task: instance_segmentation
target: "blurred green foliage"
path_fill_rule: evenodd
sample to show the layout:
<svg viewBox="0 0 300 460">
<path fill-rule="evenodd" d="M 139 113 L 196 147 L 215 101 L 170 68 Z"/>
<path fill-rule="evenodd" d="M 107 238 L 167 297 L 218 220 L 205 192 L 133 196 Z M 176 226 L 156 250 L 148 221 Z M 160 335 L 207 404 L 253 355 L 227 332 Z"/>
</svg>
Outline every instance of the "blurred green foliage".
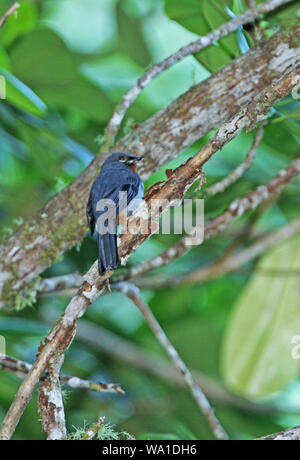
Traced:
<svg viewBox="0 0 300 460">
<path fill-rule="evenodd" d="M 297 378 L 300 367 L 300 361 L 293 358 L 291 354 L 291 344 L 296 342 L 291 339 L 298 336 L 300 328 L 299 303 L 299 281 L 297 276 L 268 276 L 268 271 L 276 269 L 286 273 L 298 272 L 300 256 L 300 235 L 296 235 L 291 239 L 278 245 L 267 252 L 261 259 L 257 267 L 257 271 L 249 282 L 239 298 L 226 334 L 226 338 L 223 349 L 222 363 L 226 380 L 235 390 L 252 398 L 259 398 L 279 391 L 292 381 Z M 274 364 L 278 359 L 280 355 L 280 366 Z"/>
<path fill-rule="evenodd" d="M 0 101 L 0 218 L 3 239 L 51 197 L 74 179 L 90 162 L 99 149 L 98 143 L 115 105 L 147 67 L 238 14 L 246 8 L 244 0 L 42 0 L 23 0 L 17 18 L 10 17 L 0 32 L 0 72 L 7 80 L 7 101 Z M 241 357 L 245 371 L 244 347 L 249 348 L 249 341 L 264 312 L 264 297 L 278 279 L 262 279 L 257 271 L 249 282 L 256 263 L 251 263 L 237 273 L 200 285 L 170 289 L 141 291 L 187 365 L 223 383 L 224 369 L 226 381 L 230 383 L 236 359 Z M 130 366 L 78 338 L 66 354 L 64 372 L 85 378 L 121 382 L 127 395 L 103 395 L 81 390 L 73 390 L 66 401 L 68 430 L 93 423 L 103 415 L 121 431 L 132 433 L 137 439 L 211 439 L 210 431 L 189 394 L 185 391 Z M 122 127 L 121 136 L 131 122 L 142 122 L 184 92 L 247 50 L 253 43 L 250 35 L 240 29 L 194 57 L 189 57 L 160 76 L 143 92 L 129 111 Z M 265 182 L 296 155 L 300 144 L 299 103 L 287 97 L 272 110 L 263 141 L 254 164 L 244 177 L 221 195 L 205 200 L 206 218 L 217 215 L 236 197 Z M 300 423 L 300 416 L 291 414 L 289 408 L 300 412 L 299 385 L 297 370 L 286 373 L 287 356 L 277 344 L 267 361 L 258 353 L 259 367 L 274 366 L 276 370 L 271 389 L 251 396 L 268 395 L 268 400 L 282 405 L 283 414 L 261 415 L 218 405 L 216 412 L 234 439 L 258 437 Z M 69 298 L 54 295 L 40 298 L 35 306 L 18 313 L 1 313 L 0 334 L 6 337 L 8 354 L 33 363 L 38 345 L 50 328 L 49 317 L 58 317 L 67 305 Z M 119 294 L 101 297 L 87 312 L 85 319 L 104 327 L 144 349 L 163 356 L 162 351 L 138 312 L 130 302 Z M 232 243 L 233 235 L 225 234 L 209 241 L 156 274 L 175 277 L 214 260 Z M 211 159 L 205 167 L 207 186 L 225 176 L 242 161 L 251 144 L 253 135 L 243 133 Z M 286 189 L 279 199 L 255 224 L 258 231 L 271 231 L 300 213 L 299 179 Z M 43 277 L 87 270 L 96 256 L 96 241 L 88 236 L 80 248 L 69 251 L 61 261 L 47 270 Z M 44 439 L 37 413 L 36 394 L 27 408 L 15 434 L 15 439 Z M 165 249 L 177 240 L 178 236 L 155 235 L 130 258 L 130 264 L 141 262 Z M 5 414 L 19 385 L 19 378 L 0 370 L 0 421 Z M 292 18 L 299 12 L 299 1 L 269 16 L 264 24 L 270 35 L 282 20 Z M 169 164 L 173 168 L 195 152 L 207 139 L 202 139 Z M 283 333 L 289 338 L 295 327 L 287 309 L 281 320 Z M 243 379 L 233 390 L 248 395 L 249 373 L 243 371 Z M 292 316 L 299 314 L 299 291 L 295 289 Z M 165 177 L 164 167 L 150 178 L 146 186 Z M 269 344 L 267 328 L 264 342 L 269 351 L 276 342 L 276 333 Z M 249 216 L 244 216 L 235 226 L 234 231 L 246 224 Z M 1 0 L 0 16 L 11 2 Z M 231 319 L 234 307 L 241 310 L 240 317 Z M 241 334 L 241 322 L 249 326 L 248 334 Z M 298 245 L 298 241 L 286 243 L 288 251 Z M 299 249 L 293 268 L 300 268 Z M 224 349 L 224 335 L 231 344 L 228 350 Z M 270 317 L 276 313 L 276 302 L 270 308 Z M 260 303 L 254 300 L 253 289 Z"/>
</svg>

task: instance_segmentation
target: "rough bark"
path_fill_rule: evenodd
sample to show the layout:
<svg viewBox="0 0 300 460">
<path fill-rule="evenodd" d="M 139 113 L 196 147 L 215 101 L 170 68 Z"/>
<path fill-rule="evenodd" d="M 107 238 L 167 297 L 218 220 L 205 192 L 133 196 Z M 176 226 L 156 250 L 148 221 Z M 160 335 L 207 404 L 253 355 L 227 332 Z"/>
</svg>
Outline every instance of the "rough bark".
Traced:
<svg viewBox="0 0 300 460">
<path fill-rule="evenodd" d="M 59 375 L 64 359 L 64 355 L 60 355 L 58 358 L 50 359 L 48 368 L 49 370 L 49 379 L 45 379 L 40 388 L 38 400 L 39 404 L 39 410 L 41 417 L 43 429 L 47 435 L 47 440 L 66 440 L 67 435 L 65 415 L 63 400 Z"/>
<path fill-rule="evenodd" d="M 284 441 L 293 441 L 300 440 L 300 426 L 297 426 L 297 427 L 290 429 L 274 434 L 270 435 L 257 439 L 258 440 L 265 440 Z"/>
<path fill-rule="evenodd" d="M 295 26 L 277 34 L 272 38 L 254 48 L 208 79 L 192 88 L 169 106 L 144 123 L 136 127 L 113 150 L 128 150 L 134 153 L 146 153 L 146 158 L 140 170 L 143 179 L 147 178 L 154 171 L 213 129 L 217 128 L 221 123 L 233 116 L 271 83 L 300 63 L 300 27 Z M 73 246 L 85 236 L 87 230 L 85 212 L 85 206 L 91 184 L 97 174 L 105 156 L 96 157 L 89 167 L 65 189 L 49 201 L 35 216 L 24 223 L 19 229 L 0 249 L 0 309 L 5 304 L 22 308 L 31 300 L 36 288 L 34 280 L 46 268 L 59 259 L 66 250 Z"/>
<path fill-rule="evenodd" d="M 228 122 L 223 124 L 207 145 L 185 163 L 173 171 L 165 182 L 156 184 L 148 190 L 144 202 L 149 206 L 151 199 L 164 200 L 164 209 L 157 209 L 156 214 L 150 216 L 155 218 L 175 200 L 183 197 L 187 187 L 193 183 L 201 173 L 201 167 L 212 155 L 240 133 L 245 128 L 252 129 L 256 122 L 264 119 L 270 107 L 290 93 L 295 86 L 300 83 L 300 63 L 296 68 L 270 86 L 264 91 L 254 98 L 253 102 L 243 109 Z M 106 282 L 113 273 L 108 270 L 103 276 L 99 276 L 96 261 L 85 275 L 83 284 L 76 295 L 72 298 L 63 315 L 46 338 L 44 345 L 40 347 L 39 354 L 33 366 L 21 385 L 0 429 L 0 439 L 5 440 L 11 437 L 26 406 L 31 397 L 35 387 L 49 363 L 50 359 L 57 359 L 71 344 L 76 333 L 78 319 L 83 316 L 88 306 L 98 298 L 106 287 Z M 119 250 L 122 260 L 126 260 L 151 234 L 151 219 L 147 219 L 148 225 L 148 234 L 123 234 L 121 240 L 121 245 Z M 300 169 L 299 159 L 294 161 L 290 168 L 280 174 L 284 177 L 281 182 L 283 187 L 299 173 Z M 242 202 L 229 211 L 233 218 L 238 217 L 247 210 L 246 205 Z M 257 198 L 262 195 L 266 200 L 269 196 L 269 190 L 268 186 L 262 186 L 259 194 L 257 190 Z M 231 220 L 227 217 L 219 222 L 222 228 Z M 261 202 L 254 199 L 251 209 Z M 133 222 L 137 220 L 134 215 L 130 217 L 129 222 Z"/>
<path fill-rule="evenodd" d="M 300 63 L 300 26 L 294 26 L 276 34 L 270 39 L 262 43 L 203 82 L 193 87 L 169 106 L 141 125 L 136 125 L 131 133 L 115 146 L 114 150 L 128 150 L 134 153 L 147 153 L 140 172 L 144 180 L 153 172 L 200 138 L 237 113 L 270 84 Z M 85 236 L 86 230 L 85 207 L 90 186 L 98 173 L 104 157 L 111 152 L 96 158 L 89 167 L 65 189 L 53 198 L 32 218 L 26 221 L 10 239 L 0 248 L 0 308 L 5 305 L 16 305 L 20 308 L 30 302 L 36 290 L 35 279 L 46 268 L 59 259 L 64 251 L 73 246 Z"/>
<path fill-rule="evenodd" d="M 169 68 L 189 55 L 198 53 L 224 37 L 237 30 L 242 26 L 250 23 L 258 19 L 261 14 L 266 14 L 283 5 L 291 2 L 291 0 L 273 0 L 267 1 L 257 6 L 255 0 L 251 0 L 249 7 L 250 9 L 246 11 L 242 14 L 223 24 L 217 29 L 184 46 L 160 62 L 151 67 L 140 77 L 136 83 L 125 95 L 116 108 L 111 119 L 106 128 L 105 133 L 104 148 L 108 149 L 113 145 L 123 119 L 129 108 L 145 87 L 149 85 L 151 81 L 161 73 Z"/>
</svg>

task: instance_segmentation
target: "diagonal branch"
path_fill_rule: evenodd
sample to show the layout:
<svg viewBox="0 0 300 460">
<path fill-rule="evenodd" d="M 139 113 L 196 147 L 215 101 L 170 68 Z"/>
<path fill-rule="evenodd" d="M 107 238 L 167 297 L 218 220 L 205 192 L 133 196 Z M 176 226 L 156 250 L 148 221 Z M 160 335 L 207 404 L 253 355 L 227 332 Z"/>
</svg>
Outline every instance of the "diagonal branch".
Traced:
<svg viewBox="0 0 300 460">
<path fill-rule="evenodd" d="M 163 72 L 189 55 L 198 53 L 224 37 L 237 30 L 242 26 L 251 22 L 258 18 L 262 14 L 266 14 L 294 0 L 270 0 L 253 8 L 253 6 L 242 14 L 223 24 L 217 29 L 181 48 L 177 51 L 145 72 L 143 76 L 139 78 L 137 82 L 126 94 L 116 108 L 114 113 L 105 131 L 105 142 L 102 150 L 111 148 L 113 145 L 121 124 L 129 108 L 134 102 L 145 87 L 149 85 L 155 78 Z"/>
<path fill-rule="evenodd" d="M 267 184 L 258 187 L 241 198 L 235 199 L 226 210 L 216 218 L 212 219 L 206 224 L 204 234 L 205 240 L 214 236 L 222 231 L 233 222 L 233 220 L 245 213 L 257 207 L 258 205 L 281 192 L 283 188 L 291 182 L 295 176 L 299 174 L 300 170 L 300 157 L 298 157 L 289 167 L 280 171 L 279 174 L 272 179 Z M 189 241 L 190 237 L 185 237 L 165 251 L 157 256 L 137 266 L 131 268 L 123 275 L 117 278 L 117 281 L 132 279 L 154 269 L 168 265 L 176 258 L 180 257 L 189 251 L 191 248 Z M 203 242 L 201 240 L 199 244 Z"/>
<path fill-rule="evenodd" d="M 166 181 L 155 185 L 147 192 L 145 200 L 149 207 L 152 199 L 163 200 L 164 205 L 151 214 L 152 219 L 158 217 L 160 213 L 166 210 L 175 199 L 182 199 L 187 188 L 201 175 L 201 167 L 211 156 L 239 134 L 245 128 L 250 129 L 254 127 L 256 122 L 266 118 L 269 108 L 275 103 L 291 92 L 294 87 L 300 82 L 300 66 L 261 93 L 254 101 L 221 127 L 209 143 L 197 154 L 183 165 L 173 171 Z M 13 433 L 18 422 L 37 384 L 53 356 L 63 353 L 70 345 L 76 333 L 77 321 L 85 312 L 88 306 L 94 302 L 104 290 L 106 281 L 113 273 L 109 271 L 99 278 L 97 260 L 84 277 L 84 282 L 77 295 L 72 298 L 63 315 L 47 337 L 31 370 L 22 383 L 0 429 L 0 439 L 9 439 Z M 148 233 L 135 235 L 129 234 L 122 235 L 119 251 L 123 263 L 151 234 L 151 220 L 148 219 Z M 213 222 L 211 226 L 210 231 L 218 224 L 219 230 L 234 218 L 246 211 L 245 203 L 241 202 L 234 209 L 230 209 L 221 222 Z M 300 172 L 300 159 L 287 169 L 280 181 L 279 191 Z M 269 195 L 270 191 L 265 185 L 254 197 L 258 201 Z M 259 203 L 254 200 L 252 204 L 252 208 Z M 134 215 L 129 221 L 135 221 Z"/>
<path fill-rule="evenodd" d="M 300 28 L 296 26 L 275 34 L 272 38 L 261 43 L 208 79 L 192 88 L 169 106 L 141 125 L 134 127 L 133 131 L 115 146 L 116 151 L 127 151 L 146 154 L 145 160 L 141 166 L 140 172 L 144 179 L 197 140 L 236 114 L 272 83 L 300 63 L 300 48 L 297 42 L 300 35 Z M 0 249 L 0 309 L 4 306 L 13 307 L 17 299 L 25 307 L 28 293 L 36 290 L 34 281 L 41 272 L 55 261 L 68 249 L 84 237 L 87 229 L 86 225 L 85 208 L 91 184 L 97 175 L 104 158 L 98 155 L 88 168 L 65 189 L 50 200 L 41 211 L 25 222 L 18 230 Z"/>
<path fill-rule="evenodd" d="M 118 361 L 156 377 L 168 383 L 181 387 L 186 387 L 182 375 L 177 372 L 169 361 L 158 354 L 144 349 L 132 342 L 98 325 L 86 320 L 81 320 L 78 326 L 78 331 L 75 339 L 84 343 L 98 352 L 104 353 L 108 356 Z M 197 370 L 192 370 L 193 375 L 199 385 L 207 396 L 213 401 L 223 406 L 234 407 L 244 411 L 262 414 L 268 414 L 277 413 L 283 411 L 276 404 L 256 403 L 247 400 L 232 393 L 219 382 Z M 42 317 L 52 325 L 56 318 L 54 312 L 48 311 L 45 316 L 43 312 Z M 285 412 L 299 413 L 299 411 L 293 407 L 284 407 Z"/>
<path fill-rule="evenodd" d="M 217 439 L 222 440 L 228 440 L 229 438 L 227 434 L 217 418 L 208 400 L 200 387 L 172 344 L 171 343 L 147 304 L 140 297 L 138 288 L 126 282 L 122 282 L 114 285 L 114 288 L 125 295 L 130 298 L 142 314 L 156 337 L 171 359 L 176 369 L 183 377 L 192 395 L 200 409 L 204 415 L 212 431 Z"/>
<path fill-rule="evenodd" d="M 233 253 L 227 253 L 226 256 L 222 255 L 219 259 L 212 263 L 194 270 L 192 272 L 179 276 L 163 279 L 161 276 L 157 277 L 139 278 L 135 280 L 135 284 L 140 288 L 161 288 L 172 287 L 184 284 L 200 284 L 212 279 L 217 278 L 236 271 L 244 265 L 254 259 L 258 257 L 268 249 L 289 238 L 300 230 L 300 218 L 298 217 L 277 230 L 262 236 L 246 248 Z M 50 292 L 58 293 L 69 289 L 73 291 L 79 288 L 84 279 L 77 274 L 72 274 L 43 279 L 39 287 L 39 294 L 46 294 Z M 126 280 L 135 278 L 140 272 L 140 266 L 138 265 L 117 278 L 113 282 L 120 282 Z M 155 268 L 156 263 L 149 263 L 149 267 Z M 1 366 L 1 358 L 0 360 L 0 368 Z"/>
<path fill-rule="evenodd" d="M 297 426 L 297 427 L 280 432 L 257 439 L 258 440 L 262 441 L 266 440 L 283 441 L 296 441 L 300 440 L 300 426 Z"/>
<path fill-rule="evenodd" d="M 117 334 L 87 320 L 81 320 L 79 324 L 76 336 L 76 340 L 85 344 L 97 352 L 103 353 L 119 362 L 123 363 L 164 381 L 168 383 L 182 388 L 186 388 L 183 378 L 169 362 L 169 361 L 158 354 L 144 349 L 133 342 L 121 337 Z M 259 414 L 277 414 L 283 411 L 291 413 L 299 413 L 299 411 L 293 407 L 286 407 L 282 408 L 275 404 L 257 403 L 251 402 L 230 392 L 221 383 L 197 370 L 192 370 L 192 373 L 197 382 L 209 399 L 222 406 L 227 406 L 237 408 L 244 411 Z M 42 319 L 47 323 L 52 324 L 57 319 L 55 314 L 52 310 L 42 311 Z"/>
<path fill-rule="evenodd" d="M 247 247 L 232 254 L 231 253 L 224 257 L 224 256 L 209 265 L 204 266 L 184 275 L 173 277 L 169 279 L 161 279 L 161 276 L 157 279 L 148 278 L 136 280 L 136 284 L 140 287 L 162 288 L 171 287 L 183 284 L 200 284 L 213 279 L 221 277 L 225 275 L 236 271 L 247 263 L 263 254 L 267 250 L 285 240 L 291 237 L 295 234 L 300 231 L 300 216 L 286 225 L 261 237 L 256 241 Z"/>
</svg>

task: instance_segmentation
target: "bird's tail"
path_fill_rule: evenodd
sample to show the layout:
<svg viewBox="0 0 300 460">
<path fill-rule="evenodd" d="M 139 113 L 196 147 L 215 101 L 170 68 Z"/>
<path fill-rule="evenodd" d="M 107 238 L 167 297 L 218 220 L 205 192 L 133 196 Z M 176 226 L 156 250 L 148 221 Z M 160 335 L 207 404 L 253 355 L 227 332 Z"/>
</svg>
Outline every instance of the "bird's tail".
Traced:
<svg viewBox="0 0 300 460">
<path fill-rule="evenodd" d="M 118 265 L 118 259 L 117 238 L 117 234 L 108 233 L 103 234 L 98 234 L 98 266 L 99 274 L 102 275 L 105 271 L 110 270 L 114 270 Z"/>
</svg>

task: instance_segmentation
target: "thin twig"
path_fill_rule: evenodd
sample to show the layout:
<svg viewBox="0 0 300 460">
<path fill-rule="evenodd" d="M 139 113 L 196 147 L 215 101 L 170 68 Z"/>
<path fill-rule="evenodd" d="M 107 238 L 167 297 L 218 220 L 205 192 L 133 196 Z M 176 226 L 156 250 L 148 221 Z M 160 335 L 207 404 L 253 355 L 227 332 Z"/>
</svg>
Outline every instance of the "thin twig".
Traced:
<svg viewBox="0 0 300 460">
<path fill-rule="evenodd" d="M 76 272 L 71 275 L 64 275 L 43 279 L 40 280 L 37 289 L 39 293 L 47 294 L 48 293 L 60 291 L 64 291 L 69 289 L 78 288 L 82 285 L 82 276 Z"/>
<path fill-rule="evenodd" d="M 288 224 L 277 230 L 265 235 L 246 248 L 230 255 L 224 259 L 223 257 L 210 265 L 202 267 L 187 274 L 162 281 L 159 285 L 154 285 L 154 287 L 169 287 L 177 285 L 186 284 L 202 283 L 212 279 L 217 278 L 236 271 L 250 261 L 256 258 L 267 250 L 284 241 L 300 231 L 300 216 Z M 151 285 L 151 280 L 150 278 L 146 284 Z M 143 281 L 141 280 L 140 286 L 144 286 Z"/>
<path fill-rule="evenodd" d="M 223 191 L 235 182 L 245 174 L 245 173 L 250 167 L 255 159 L 257 150 L 262 140 L 264 132 L 264 123 L 261 123 L 254 137 L 253 143 L 249 151 L 246 156 L 246 158 L 243 163 L 242 163 L 226 177 L 224 179 L 208 188 L 206 192 L 208 196 L 213 196 Z"/>
<path fill-rule="evenodd" d="M 229 439 L 228 435 L 215 415 L 213 410 L 207 398 L 202 390 L 195 380 L 192 374 L 183 361 L 174 347 L 171 343 L 150 309 L 146 303 L 140 298 L 138 287 L 126 282 L 116 284 L 112 287 L 131 299 L 143 315 L 156 337 L 171 359 L 179 373 L 184 377 L 186 384 L 206 419 L 216 438 L 220 440 L 227 440 Z"/>
<path fill-rule="evenodd" d="M 203 267 L 196 269 L 188 274 L 165 279 L 160 276 L 158 277 L 139 278 L 135 280 L 135 284 L 141 288 L 159 288 L 172 287 L 184 284 L 204 283 L 209 280 L 220 277 L 237 270 L 247 263 L 256 258 L 270 248 L 292 236 L 300 230 L 300 218 L 297 218 L 286 225 L 274 231 L 264 234 L 248 247 L 236 252 L 227 252 L 225 256 L 223 254 L 219 259 L 212 263 Z M 300 270 L 270 270 L 264 269 L 263 272 L 270 275 L 279 276 L 300 276 Z M 73 274 L 62 276 L 64 281 L 67 281 L 68 287 L 74 290 L 78 288 L 77 282 L 79 282 L 78 273 L 74 278 Z M 54 292 L 59 293 L 61 288 L 64 293 L 63 284 L 59 282 L 59 277 L 54 277 L 54 283 L 51 278 L 43 280 L 46 286 L 58 286 Z M 115 282 L 127 279 L 131 279 L 137 276 L 138 270 L 130 272 L 130 277 L 128 271 L 126 276 L 119 276 Z M 72 280 L 75 283 L 72 287 Z M 40 293 L 44 293 L 41 288 Z M 82 283 L 82 277 L 80 283 Z"/>
<path fill-rule="evenodd" d="M 163 380 L 168 383 L 182 388 L 186 388 L 185 382 L 181 374 L 177 372 L 173 365 L 166 359 L 157 354 L 144 349 L 136 344 L 96 324 L 86 320 L 81 320 L 79 324 L 76 336 L 76 340 L 85 344 L 95 351 L 103 353 L 117 361 Z M 206 395 L 212 400 L 222 406 L 234 407 L 247 412 L 259 414 L 273 414 L 280 413 L 284 410 L 274 404 L 258 403 L 251 402 L 230 392 L 221 383 L 202 373 L 197 370 L 192 370 L 193 376 Z M 55 314 L 52 310 L 42 311 L 41 316 L 42 320 L 52 325 L 56 318 Z M 285 407 L 284 412 L 298 413 L 300 412 L 291 407 Z"/>
<path fill-rule="evenodd" d="M 223 256 L 224 259 L 234 252 L 234 250 L 241 246 L 243 244 L 248 242 L 252 238 L 250 237 L 255 237 L 254 233 L 255 231 L 255 226 L 262 214 L 268 210 L 279 198 L 279 194 L 273 195 L 268 199 L 259 205 L 249 217 L 248 221 L 238 233 L 235 237 L 234 241 L 230 244 L 228 248 L 224 251 Z M 262 236 L 262 234 L 258 234 L 257 236 Z"/>
<path fill-rule="evenodd" d="M 15 2 L 4 14 L 0 19 L 0 29 L 3 26 L 6 21 L 12 14 L 16 12 L 18 8 L 20 8 L 21 5 L 19 3 Z"/>
<path fill-rule="evenodd" d="M 102 151 L 106 150 L 112 147 L 121 124 L 127 111 L 145 87 L 149 85 L 158 75 L 180 61 L 187 56 L 198 53 L 222 38 L 237 30 L 242 26 L 258 18 L 260 14 L 266 14 L 285 4 L 289 3 L 294 0 L 272 0 L 256 6 L 258 7 L 248 10 L 239 16 L 223 24 L 219 28 L 181 48 L 176 52 L 152 67 L 144 73 L 142 77 L 138 79 L 137 83 L 128 91 L 116 108 L 105 131 L 105 141 L 102 147 Z"/>
<path fill-rule="evenodd" d="M 125 394 L 125 392 L 122 388 L 119 383 L 104 383 L 97 381 L 93 381 L 82 379 L 76 376 L 69 376 L 64 374 L 60 374 L 60 382 L 74 389 L 85 389 L 101 393 Z M 21 378 L 25 378 L 26 374 L 28 374 L 32 367 L 30 364 L 10 356 L 0 354 L 0 370 L 4 370 L 9 371 L 17 375 Z M 48 378 L 47 372 L 44 378 Z"/>
</svg>

